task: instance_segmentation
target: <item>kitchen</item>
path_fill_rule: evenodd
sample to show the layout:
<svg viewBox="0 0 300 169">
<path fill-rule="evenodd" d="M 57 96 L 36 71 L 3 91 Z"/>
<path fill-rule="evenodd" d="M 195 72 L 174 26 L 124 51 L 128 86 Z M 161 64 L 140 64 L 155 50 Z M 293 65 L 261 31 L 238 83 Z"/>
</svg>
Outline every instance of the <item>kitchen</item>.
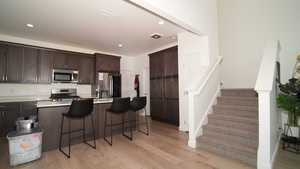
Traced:
<svg viewBox="0 0 300 169">
<path fill-rule="evenodd" d="M 176 35 L 183 30 L 175 25 L 126 2 L 120 1 L 107 2 L 103 1 L 98 2 L 94 1 L 88 6 L 105 6 L 105 9 L 99 9 L 98 17 L 106 20 L 100 22 L 104 30 L 96 31 L 99 27 L 91 28 L 90 32 L 96 32 L 102 36 L 96 38 L 93 33 L 83 31 L 86 27 L 79 26 L 80 22 L 90 16 L 79 16 L 78 28 L 71 27 L 75 23 L 69 22 L 58 28 L 54 27 L 50 36 L 47 27 L 53 18 L 59 18 L 58 13 L 63 14 L 63 10 L 52 13 L 43 12 L 38 6 L 44 6 L 43 2 L 33 5 L 34 1 L 23 4 L 27 8 L 22 9 L 28 19 L 32 22 L 24 24 L 19 22 L 20 16 L 8 11 L 16 8 L 20 2 L 2 2 L 1 6 L 7 8 L 2 10 L 0 20 L 3 21 L 0 27 L 0 110 L 1 114 L 0 125 L 0 133 L 1 141 L 7 151 L 7 134 L 16 129 L 16 120 L 21 117 L 36 116 L 43 133 L 42 151 L 45 152 L 58 149 L 62 114 L 68 112 L 73 100 L 78 100 L 88 98 L 93 98 L 93 118 L 95 126 L 87 123 L 86 130 L 88 140 L 104 138 L 104 113 L 112 104 L 113 98 L 124 97 L 137 97 L 135 82 L 138 76 L 140 95 L 147 97 L 146 113 L 154 118 L 156 113 L 157 120 L 168 122 L 178 125 L 178 114 L 170 120 L 166 120 L 170 115 L 166 114 L 160 120 L 159 109 L 151 107 L 150 114 L 150 106 L 160 107 L 161 101 L 166 100 L 170 109 L 178 112 L 178 96 L 176 96 L 176 84 L 171 91 L 165 91 L 173 97 L 163 98 L 154 94 L 152 104 L 150 104 L 150 85 L 154 92 L 161 83 L 170 84 L 179 77 L 175 73 L 178 68 L 176 61 L 172 56 L 177 54 L 177 42 Z M 177 68 L 168 67 L 164 78 L 160 75 L 162 66 L 152 67 L 153 77 L 150 68 L 149 54 L 157 56 L 153 63 L 157 66 L 164 56 L 170 60 L 165 63 L 173 63 Z M 73 133 L 72 138 L 72 144 L 82 143 L 81 133 Z M 81 121 L 73 120 L 71 129 L 78 130 L 82 127 Z M 64 17 L 73 20 L 75 13 L 65 4 L 60 4 L 71 13 Z M 42 23 L 35 14 L 40 12 L 46 19 Z M 83 2 L 74 5 L 71 9 L 79 9 Z M 67 146 L 68 142 L 67 136 L 63 141 L 63 146 Z M 114 134 L 119 134 L 122 126 L 119 126 Z M 56 8 L 55 4 L 49 3 L 49 8 Z M 127 118 L 134 121 L 136 117 L 131 115 Z M 53 36 L 55 31 L 60 32 L 60 36 Z M 85 35 L 94 41 L 87 40 L 81 34 Z M 113 118 L 113 122 L 121 120 L 118 118 Z M 14 25 L 19 24 L 22 28 L 18 28 Z M 136 22 L 141 22 L 137 27 Z M 5 165 L 9 163 L 6 159 Z M 93 10 L 90 15 L 94 15 Z M 76 35 L 72 34 L 75 30 Z M 124 21 L 119 23 L 120 19 Z M 92 23 L 84 23 L 90 25 Z"/>
</svg>

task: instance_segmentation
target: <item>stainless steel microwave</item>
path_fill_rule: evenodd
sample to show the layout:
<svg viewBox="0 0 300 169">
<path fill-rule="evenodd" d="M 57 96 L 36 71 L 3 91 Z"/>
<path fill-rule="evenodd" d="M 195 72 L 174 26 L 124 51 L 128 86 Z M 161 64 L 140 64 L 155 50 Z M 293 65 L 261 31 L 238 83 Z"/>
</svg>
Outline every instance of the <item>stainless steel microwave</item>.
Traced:
<svg viewBox="0 0 300 169">
<path fill-rule="evenodd" d="M 57 69 L 53 69 L 52 80 L 53 83 L 78 83 L 79 71 L 75 70 L 67 70 Z"/>
</svg>

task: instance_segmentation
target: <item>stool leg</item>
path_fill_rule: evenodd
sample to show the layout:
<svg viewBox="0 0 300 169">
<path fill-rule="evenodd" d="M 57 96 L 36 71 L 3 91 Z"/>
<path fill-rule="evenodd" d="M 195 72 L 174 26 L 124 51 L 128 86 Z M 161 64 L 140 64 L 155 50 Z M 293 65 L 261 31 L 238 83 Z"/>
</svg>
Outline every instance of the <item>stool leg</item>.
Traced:
<svg viewBox="0 0 300 169">
<path fill-rule="evenodd" d="M 64 120 L 64 116 L 62 116 L 61 126 L 60 135 L 59 145 L 59 149 L 61 152 L 62 141 L 62 137 L 63 133 L 62 135 L 63 131 Z"/>
<path fill-rule="evenodd" d="M 149 126 L 148 119 L 146 115 L 146 110 L 144 107 L 144 111 L 145 123 L 144 123 L 146 126 L 146 132 L 142 130 L 140 130 L 140 125 L 139 127 L 140 123 L 138 125 L 138 131 L 147 135 L 149 135 Z"/>
<path fill-rule="evenodd" d="M 125 125 L 124 126 L 125 120 L 125 112 L 122 116 L 122 135 L 132 141 L 133 139 L 133 134 L 131 122 L 129 117 L 129 113 L 127 111 L 128 115 L 128 123 L 130 130 L 130 136 L 126 135 L 124 131 Z"/>
<path fill-rule="evenodd" d="M 111 120 L 111 126 L 110 124 L 111 131 L 111 141 L 110 141 L 106 138 L 106 134 L 107 122 L 107 111 L 105 111 L 105 117 L 104 132 L 104 137 L 103 137 L 106 142 L 110 145 L 112 146 L 112 117 Z"/>
<path fill-rule="evenodd" d="M 89 143 L 85 140 L 84 139 L 84 143 L 93 148 L 96 149 L 96 139 L 95 132 L 94 123 L 93 114 L 91 114 L 90 118 L 91 116 L 92 131 L 93 129 L 92 133 L 93 131 L 93 139 L 94 145 L 93 145 Z M 84 123 L 84 128 L 83 129 L 85 134 L 85 121 Z M 84 137 L 85 139 L 85 136 Z"/>
</svg>

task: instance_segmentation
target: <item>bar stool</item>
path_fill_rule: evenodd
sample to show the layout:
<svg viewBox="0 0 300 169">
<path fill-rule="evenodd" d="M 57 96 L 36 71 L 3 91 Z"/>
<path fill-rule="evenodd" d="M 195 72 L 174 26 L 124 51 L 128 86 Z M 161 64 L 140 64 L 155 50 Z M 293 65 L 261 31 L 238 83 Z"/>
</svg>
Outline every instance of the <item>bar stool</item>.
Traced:
<svg viewBox="0 0 300 169">
<path fill-rule="evenodd" d="M 147 100 L 145 96 L 143 97 L 137 97 L 133 98 L 131 102 L 130 103 L 130 109 L 136 113 L 136 117 L 137 127 L 138 131 L 143 133 L 147 135 L 149 135 L 149 126 L 148 119 L 146 115 L 146 107 L 145 109 L 147 101 Z M 144 121 L 144 123 L 140 123 L 139 120 L 139 110 L 144 110 L 145 123 Z M 142 124 L 146 125 L 146 131 L 140 130 L 140 125 Z"/>
<path fill-rule="evenodd" d="M 112 146 L 113 137 L 112 134 L 113 130 L 113 126 L 117 126 L 122 125 L 122 135 L 129 139 L 130 140 L 132 140 L 133 136 L 132 132 L 132 128 L 130 124 L 130 120 L 127 121 L 126 123 L 129 122 L 130 134 L 130 136 L 126 135 L 125 133 L 125 114 L 127 113 L 129 120 L 129 115 L 128 110 L 129 112 L 130 102 L 130 98 L 128 97 L 126 98 L 114 98 L 112 104 L 110 108 L 105 111 L 105 115 L 104 134 L 104 139 L 108 144 Z M 120 123 L 113 123 L 112 116 L 113 114 L 122 116 L 122 122 Z M 106 128 L 109 127 L 110 127 L 110 142 L 106 137 Z M 107 113 L 110 113 L 110 124 L 107 124 Z"/>
<path fill-rule="evenodd" d="M 62 114 L 61 130 L 60 133 L 59 149 L 63 154 L 69 158 L 70 158 L 71 148 L 71 134 L 75 132 L 83 132 L 83 142 L 93 148 L 96 149 L 96 142 L 95 129 L 93 115 L 93 99 L 83 99 L 79 100 L 73 100 L 69 110 L 68 112 Z M 93 133 L 94 145 L 89 144 L 86 140 L 85 123 L 85 118 L 90 115 Z M 82 119 L 83 121 L 83 128 L 78 130 L 75 130 L 71 131 L 71 119 Z M 68 134 L 68 150 L 69 148 L 68 154 L 63 151 L 62 148 L 62 138 L 64 134 Z M 67 132 L 63 132 L 64 120 L 65 116 L 69 121 L 68 126 L 68 130 Z"/>
</svg>

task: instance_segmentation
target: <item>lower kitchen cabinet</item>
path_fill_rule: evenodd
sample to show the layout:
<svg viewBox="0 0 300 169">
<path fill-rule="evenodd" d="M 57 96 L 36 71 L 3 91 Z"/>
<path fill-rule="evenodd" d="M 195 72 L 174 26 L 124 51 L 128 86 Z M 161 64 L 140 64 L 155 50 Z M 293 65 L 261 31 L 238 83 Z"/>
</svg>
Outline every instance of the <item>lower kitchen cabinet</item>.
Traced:
<svg viewBox="0 0 300 169">
<path fill-rule="evenodd" d="M 20 117 L 24 117 L 32 115 L 36 115 L 36 102 L 12 102 L 8 103 L 0 103 L 0 127 L 1 125 L 0 132 L 0 137 L 5 137 L 7 133 L 16 129 L 15 124 L 16 120 Z"/>
</svg>

